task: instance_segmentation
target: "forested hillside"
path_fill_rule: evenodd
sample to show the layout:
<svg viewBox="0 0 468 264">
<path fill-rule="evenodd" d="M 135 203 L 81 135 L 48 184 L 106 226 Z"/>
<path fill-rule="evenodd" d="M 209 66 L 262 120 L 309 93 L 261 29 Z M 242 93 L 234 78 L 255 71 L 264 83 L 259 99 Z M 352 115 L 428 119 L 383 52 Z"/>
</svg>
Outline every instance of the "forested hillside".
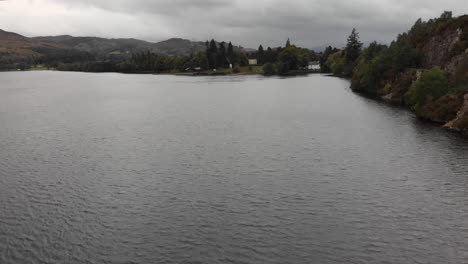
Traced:
<svg viewBox="0 0 468 264">
<path fill-rule="evenodd" d="M 452 12 L 444 12 L 439 18 L 426 21 L 419 19 L 409 31 L 399 35 L 389 46 L 376 43 L 372 43 L 363 50 L 359 41 L 359 36 L 353 32 L 348 40 L 347 48 L 328 53 L 324 66 L 335 74 L 352 78 L 352 89 L 357 92 L 365 93 L 377 96 L 394 103 L 405 105 L 415 112 L 420 118 L 442 123 L 447 127 L 464 132 L 468 131 L 468 16 L 452 17 Z"/>
</svg>

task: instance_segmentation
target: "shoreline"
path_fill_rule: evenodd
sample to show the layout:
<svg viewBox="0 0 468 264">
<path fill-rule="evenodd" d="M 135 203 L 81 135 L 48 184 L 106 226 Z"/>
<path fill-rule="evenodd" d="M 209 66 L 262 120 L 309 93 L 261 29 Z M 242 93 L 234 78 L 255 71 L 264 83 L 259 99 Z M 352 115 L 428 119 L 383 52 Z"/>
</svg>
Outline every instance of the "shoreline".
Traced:
<svg viewBox="0 0 468 264">
<path fill-rule="evenodd" d="M 321 72 L 314 70 L 302 70 L 292 71 L 285 74 L 278 74 L 268 75 L 263 73 L 259 71 L 245 72 L 233 73 L 224 71 L 212 72 L 205 71 L 199 72 L 164 72 L 160 73 L 152 72 L 129 72 L 107 71 L 103 72 L 81 71 L 63 71 L 55 69 L 30 69 L 26 70 L 0 70 L 0 73 L 5 72 L 39 72 L 43 71 L 66 72 L 94 73 L 116 73 L 125 74 L 148 75 L 161 75 L 184 76 L 196 77 L 199 76 L 240 76 L 259 75 L 268 77 L 271 76 L 287 77 L 298 76 L 302 76 L 312 74 L 322 74 Z"/>
<path fill-rule="evenodd" d="M 380 95 L 362 92 L 353 90 L 350 85 L 349 89 L 354 93 L 360 96 L 368 98 L 373 100 L 382 102 L 393 107 L 396 107 L 404 109 L 412 113 L 416 118 L 422 122 L 435 125 L 440 128 L 444 130 L 458 134 L 468 139 L 468 131 L 464 131 L 450 126 L 450 125 L 456 118 L 452 120 L 447 122 L 440 120 L 434 120 L 429 118 L 425 118 L 420 116 L 414 111 L 412 111 L 409 107 L 405 105 L 403 101 L 401 102 L 396 102 L 386 98 Z M 332 74 L 327 75 L 331 77 L 339 78 L 351 81 L 351 78 L 336 75 Z M 465 96 L 468 96 L 468 92 Z"/>
</svg>

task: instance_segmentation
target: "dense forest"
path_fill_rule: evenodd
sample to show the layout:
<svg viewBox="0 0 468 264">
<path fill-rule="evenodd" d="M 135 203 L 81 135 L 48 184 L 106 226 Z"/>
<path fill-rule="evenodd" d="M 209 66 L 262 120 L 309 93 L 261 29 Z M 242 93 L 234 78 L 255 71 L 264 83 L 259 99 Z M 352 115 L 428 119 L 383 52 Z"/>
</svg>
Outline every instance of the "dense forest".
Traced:
<svg viewBox="0 0 468 264">
<path fill-rule="evenodd" d="M 166 73 L 192 71 L 204 71 L 209 69 L 213 69 L 229 67 L 230 62 L 238 65 L 245 66 L 249 63 L 244 53 L 240 51 L 235 51 L 231 42 L 226 46 L 225 42 L 217 43 L 214 39 L 210 42 L 206 42 L 206 51 L 194 53 L 187 55 L 180 55 L 176 56 L 160 54 L 148 51 L 134 53 L 127 56 L 120 56 L 116 57 L 108 56 L 99 59 L 69 62 L 64 62 L 53 65 L 57 70 L 70 71 L 101 72 L 143 73 Z"/>
<path fill-rule="evenodd" d="M 269 47 L 265 50 L 261 44 L 257 50 L 250 52 L 236 51 L 231 42 L 218 42 L 213 39 L 205 42 L 206 50 L 195 54 L 191 54 L 187 56 L 170 56 L 154 53 L 149 51 L 132 54 L 127 58 L 113 59 L 109 57 L 100 60 L 92 59 L 89 55 L 85 54 L 73 61 L 65 60 L 59 62 L 47 56 L 42 62 L 48 67 L 52 67 L 58 70 L 69 71 L 102 72 L 147 73 L 170 73 L 193 72 L 200 74 L 215 74 L 240 73 L 243 67 L 252 66 L 248 59 L 256 59 L 255 67 L 261 67 L 265 75 L 289 75 L 310 72 L 307 69 L 309 61 L 318 60 L 318 55 L 313 51 L 291 45 L 289 39 L 284 47 L 273 48 Z M 252 71 L 252 67 L 248 67 L 247 71 Z"/>
<path fill-rule="evenodd" d="M 263 65 L 263 71 L 265 75 L 292 75 L 310 72 L 307 69 L 309 62 L 318 60 L 319 56 L 315 51 L 301 48 L 291 44 L 289 39 L 288 39 L 284 48 L 280 47 L 273 49 L 269 47 L 265 51 L 261 45 L 260 45 L 256 55 L 259 64 Z"/>
</svg>

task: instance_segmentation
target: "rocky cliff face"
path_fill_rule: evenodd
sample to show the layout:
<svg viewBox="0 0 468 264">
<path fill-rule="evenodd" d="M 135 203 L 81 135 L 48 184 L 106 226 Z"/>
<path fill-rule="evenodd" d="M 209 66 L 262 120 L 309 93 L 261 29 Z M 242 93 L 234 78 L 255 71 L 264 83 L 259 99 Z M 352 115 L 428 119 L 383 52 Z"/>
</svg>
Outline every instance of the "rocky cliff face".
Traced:
<svg viewBox="0 0 468 264">
<path fill-rule="evenodd" d="M 468 65 L 468 49 L 457 52 L 464 33 L 461 28 L 453 30 L 448 30 L 438 35 L 431 37 L 420 49 L 422 56 L 422 69 L 416 70 L 408 70 L 381 84 L 380 90 L 382 98 L 393 103 L 403 104 L 405 94 L 411 86 L 419 77 L 422 71 L 436 67 L 439 67 L 444 70 L 450 75 L 454 83 L 456 78 L 463 78 L 468 77 L 468 73 L 466 65 Z M 459 92 L 453 94 L 447 95 L 437 100 L 429 100 L 426 105 L 419 109 L 416 113 L 420 118 L 434 122 L 445 124 L 444 127 L 454 130 L 464 132 L 468 134 L 468 93 Z"/>
<path fill-rule="evenodd" d="M 468 72 L 461 72 L 466 70 L 465 66 L 468 62 L 468 49 L 456 52 L 460 46 L 464 32 L 460 27 L 455 30 L 449 30 L 431 38 L 423 47 L 421 51 L 423 55 L 423 66 L 426 70 L 435 67 L 439 67 L 443 69 L 454 79 L 464 75 L 468 75 Z M 459 93 L 444 96 L 434 102 L 430 101 L 421 109 L 416 114 L 420 117 L 435 122 L 444 123 L 446 128 L 466 133 L 468 130 L 468 94 L 459 92 Z M 456 80 L 451 81 L 456 82 Z"/>
<path fill-rule="evenodd" d="M 426 22 L 418 20 L 410 30 L 402 34 L 386 49 L 378 51 L 379 45 L 371 45 L 363 53 L 354 70 L 351 87 L 355 91 L 378 96 L 389 102 L 408 106 L 416 112 L 417 116 L 423 119 L 444 124 L 448 128 L 460 131 L 468 131 L 468 15 L 453 18 L 451 12 L 444 12 L 440 18 L 432 19 Z"/>
<path fill-rule="evenodd" d="M 440 67 L 452 75 L 455 75 L 461 64 L 462 64 L 468 61 L 468 56 L 463 52 L 458 55 L 456 51 L 463 35 L 463 30 L 459 28 L 447 30 L 442 33 L 432 37 L 420 47 L 417 49 L 422 55 L 421 69 L 416 71 L 412 70 L 407 70 L 389 79 L 381 81 L 377 93 L 384 99 L 392 102 L 393 103 L 403 103 L 404 94 L 406 93 L 411 86 L 413 82 L 417 80 L 423 70 L 431 69 L 435 67 Z"/>
<path fill-rule="evenodd" d="M 462 106 L 459 109 L 455 118 L 447 123 L 444 127 L 461 132 L 468 134 L 468 94 L 465 94 Z"/>
<path fill-rule="evenodd" d="M 391 80 L 384 81 L 380 86 L 384 88 L 381 89 L 382 100 L 383 99 L 394 104 L 400 104 L 400 105 L 404 103 L 404 96 L 413 83 L 418 77 L 418 72 L 413 70 L 408 70 L 401 73 Z"/>
<path fill-rule="evenodd" d="M 438 35 L 431 37 L 422 47 L 419 51 L 423 54 L 422 63 L 422 68 L 429 69 L 435 67 L 439 67 L 444 68 L 452 60 L 454 48 L 456 48 L 458 43 L 459 43 L 463 32 L 461 28 L 458 28 L 454 30 L 448 30 Z"/>
</svg>

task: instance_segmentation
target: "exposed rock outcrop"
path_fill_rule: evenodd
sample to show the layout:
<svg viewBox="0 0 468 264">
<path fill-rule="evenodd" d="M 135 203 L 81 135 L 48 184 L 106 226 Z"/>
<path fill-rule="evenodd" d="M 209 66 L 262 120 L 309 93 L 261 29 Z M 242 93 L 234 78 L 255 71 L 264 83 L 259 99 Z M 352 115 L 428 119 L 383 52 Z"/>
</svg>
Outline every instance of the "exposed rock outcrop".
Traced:
<svg viewBox="0 0 468 264">
<path fill-rule="evenodd" d="M 444 127 L 453 130 L 465 133 L 468 133 L 468 94 L 465 94 L 463 103 L 457 114 L 455 118 L 447 123 Z"/>
<path fill-rule="evenodd" d="M 427 100 L 426 104 L 416 111 L 417 117 L 434 122 L 445 124 L 456 117 L 458 112 L 463 104 L 463 95 L 447 95 L 435 100 Z"/>
<path fill-rule="evenodd" d="M 356 67 L 353 75 L 351 87 L 354 91 L 373 95 L 391 103 L 404 105 L 412 110 L 422 119 L 443 124 L 448 128 L 468 133 L 468 90 L 468 15 L 453 18 L 451 12 L 444 12 L 440 17 L 426 22 L 418 20 L 408 32 L 401 34 L 391 46 L 378 53 L 374 54 L 379 47 L 375 45 L 370 46 L 364 53 Z"/>
<path fill-rule="evenodd" d="M 452 75 L 456 74 L 462 64 L 468 64 L 468 54 L 461 54 L 456 56 L 455 56 L 445 65 L 444 70 L 448 72 L 448 73 Z"/>
<path fill-rule="evenodd" d="M 396 76 L 394 80 L 390 80 L 384 81 L 380 84 L 382 88 L 378 90 L 380 95 L 382 99 L 389 102 L 393 104 L 400 104 L 400 105 L 404 103 L 404 96 L 405 94 L 411 86 L 414 81 L 418 79 L 418 72 L 414 70 L 408 70 L 401 73 Z"/>
<path fill-rule="evenodd" d="M 449 30 L 435 36 L 431 38 L 425 43 L 421 49 L 422 54 L 424 54 L 422 61 L 422 66 L 427 69 L 435 67 L 439 67 L 443 68 L 450 60 L 452 56 L 452 51 L 460 40 L 463 32 L 460 28 L 455 30 Z"/>
</svg>

